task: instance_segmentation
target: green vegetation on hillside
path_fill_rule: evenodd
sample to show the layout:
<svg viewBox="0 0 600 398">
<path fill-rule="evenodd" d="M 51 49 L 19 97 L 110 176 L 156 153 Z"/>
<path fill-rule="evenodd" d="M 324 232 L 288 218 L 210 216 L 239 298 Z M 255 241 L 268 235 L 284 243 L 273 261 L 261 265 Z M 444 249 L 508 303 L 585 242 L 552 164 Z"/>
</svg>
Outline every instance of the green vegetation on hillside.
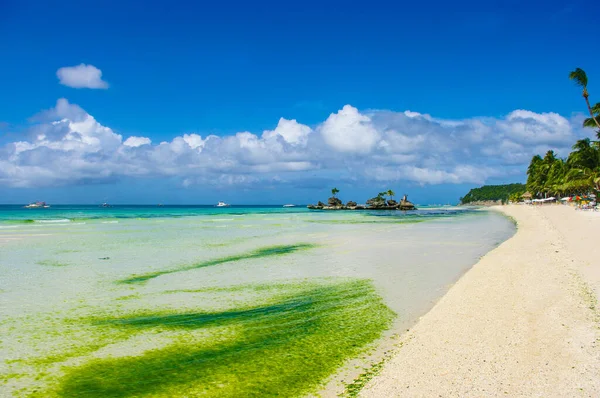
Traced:
<svg viewBox="0 0 600 398">
<path fill-rule="evenodd" d="M 520 195 L 526 192 L 526 184 L 514 183 L 513 184 L 501 185 L 487 185 L 477 188 L 472 189 L 462 198 L 460 200 L 462 204 L 466 204 L 478 201 L 494 201 L 501 200 L 504 202 L 508 201 L 509 196 L 516 194 Z"/>
</svg>

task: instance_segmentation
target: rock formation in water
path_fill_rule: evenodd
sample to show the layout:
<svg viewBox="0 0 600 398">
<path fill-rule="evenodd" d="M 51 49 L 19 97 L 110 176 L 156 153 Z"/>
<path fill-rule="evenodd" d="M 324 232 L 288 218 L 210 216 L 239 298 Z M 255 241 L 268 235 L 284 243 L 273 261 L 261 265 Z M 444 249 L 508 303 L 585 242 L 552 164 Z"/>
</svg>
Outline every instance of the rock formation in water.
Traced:
<svg viewBox="0 0 600 398">
<path fill-rule="evenodd" d="M 386 207 L 387 206 L 386 201 L 384 197 L 380 195 L 377 195 L 379 196 L 367 200 L 366 204 L 371 208 L 377 208 L 377 209 Z"/>
<path fill-rule="evenodd" d="M 402 199 L 398 205 L 398 208 L 401 210 L 414 210 L 416 209 L 413 203 L 412 203 L 407 199 L 407 195 L 405 194 Z"/>
<path fill-rule="evenodd" d="M 343 205 L 342 201 L 338 198 L 334 197 L 330 197 L 328 200 L 328 205 L 333 207 L 342 206 L 344 206 Z"/>
<path fill-rule="evenodd" d="M 315 205 L 308 205 L 308 209 L 323 210 L 416 210 L 415 206 L 407 199 L 407 195 L 404 195 L 402 199 L 399 203 L 391 199 L 386 201 L 386 200 L 382 193 L 377 196 L 366 201 L 366 205 L 360 205 L 353 201 L 348 201 L 345 206 L 340 199 L 336 197 L 329 197 L 327 205 L 320 201 Z"/>
</svg>

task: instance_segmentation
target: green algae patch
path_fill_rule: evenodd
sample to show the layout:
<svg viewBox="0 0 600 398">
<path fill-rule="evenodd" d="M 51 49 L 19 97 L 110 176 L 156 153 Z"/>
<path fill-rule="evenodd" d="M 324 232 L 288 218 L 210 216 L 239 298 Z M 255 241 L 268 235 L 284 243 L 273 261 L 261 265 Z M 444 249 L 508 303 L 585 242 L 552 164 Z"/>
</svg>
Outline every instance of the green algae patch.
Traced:
<svg viewBox="0 0 600 398">
<path fill-rule="evenodd" d="M 236 261 L 256 259 L 268 257 L 285 255 L 317 247 L 313 244 L 301 243 L 292 245 L 280 245 L 265 247 L 249 252 L 237 255 L 233 255 L 205 261 L 186 266 L 168 270 L 156 271 L 138 275 L 134 275 L 128 278 L 118 281 L 118 283 L 129 284 L 142 283 L 157 277 L 168 274 L 196 269 L 213 266 Z"/>
<path fill-rule="evenodd" d="M 71 249 L 65 249 L 61 250 L 58 250 L 54 253 L 59 254 L 76 253 L 81 252 L 81 250 Z"/>
<path fill-rule="evenodd" d="M 226 293 L 230 295 L 234 293 L 247 292 L 261 293 L 266 292 L 289 291 L 287 292 L 313 287 L 319 281 L 324 284 L 328 282 L 331 283 L 339 282 L 339 277 L 323 277 L 321 278 L 305 279 L 292 283 L 287 282 L 257 283 L 246 285 L 216 286 L 212 286 L 193 289 L 166 290 L 163 294 L 182 293 Z"/>
<path fill-rule="evenodd" d="M 61 267 L 68 266 L 71 264 L 64 263 L 54 260 L 42 260 L 35 263 L 38 265 L 54 267 Z"/>
<path fill-rule="evenodd" d="M 338 396 L 345 397 L 357 397 L 362 389 L 366 386 L 368 382 L 376 376 L 380 374 L 384 366 L 387 361 L 387 358 L 385 358 L 374 364 L 350 383 L 346 385 L 344 392 Z"/>
<path fill-rule="evenodd" d="M 322 220 L 305 220 L 306 223 L 323 224 L 357 225 L 362 224 L 414 224 L 424 222 L 432 219 L 415 218 L 407 219 L 401 219 L 385 218 L 381 217 L 381 220 L 346 220 L 342 219 Z"/>
<path fill-rule="evenodd" d="M 133 295 L 128 295 L 122 296 L 115 298 L 115 300 L 120 301 L 131 300 L 136 299 L 140 299 L 142 296 L 139 294 L 131 294 Z"/>
<path fill-rule="evenodd" d="M 346 384 L 343 392 L 337 396 L 341 397 L 358 397 L 363 388 L 375 377 L 381 374 L 381 372 L 386 364 L 394 355 L 394 351 L 384 353 L 384 357 L 377 362 L 371 364 L 369 367 L 365 368 L 363 372 L 350 383 Z M 403 343 L 397 344 L 397 348 L 403 347 Z"/>
<path fill-rule="evenodd" d="M 11 219 L 7 220 L 3 220 L 2 223 L 9 224 L 31 224 L 35 223 L 35 220 L 33 219 Z"/>
<path fill-rule="evenodd" d="M 299 396 L 317 392 L 319 387 L 348 360 L 362 352 L 381 336 L 382 332 L 391 326 L 394 315 L 377 294 L 370 281 L 360 280 L 346 281 L 338 283 L 303 285 L 300 291 L 291 284 L 293 294 L 283 292 L 258 305 L 215 312 L 181 312 L 137 313 L 127 316 L 93 320 L 94 327 L 124 329 L 134 333 L 183 332 L 172 344 L 146 351 L 134 356 L 95 358 L 75 367 L 67 367 L 57 385 L 49 390 L 40 392 L 41 396 L 76 397 L 204 396 L 211 397 L 245 396 Z M 198 332 L 209 336 L 198 339 Z M 224 332 L 229 338 L 219 337 Z"/>
</svg>

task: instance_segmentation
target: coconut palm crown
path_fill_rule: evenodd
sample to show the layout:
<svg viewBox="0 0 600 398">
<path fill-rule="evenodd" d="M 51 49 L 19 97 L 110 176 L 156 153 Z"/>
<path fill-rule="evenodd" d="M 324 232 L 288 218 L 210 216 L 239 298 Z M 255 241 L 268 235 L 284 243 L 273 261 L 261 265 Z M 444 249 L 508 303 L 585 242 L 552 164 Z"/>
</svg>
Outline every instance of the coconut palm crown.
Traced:
<svg viewBox="0 0 600 398">
<path fill-rule="evenodd" d="M 592 111 L 594 115 L 594 118 L 586 118 L 583 123 L 583 126 L 586 127 L 593 128 L 597 128 L 596 120 L 600 121 L 600 103 L 596 103 L 595 105 L 591 107 Z M 600 129 L 598 129 L 596 133 L 597 137 L 600 141 Z"/>
<path fill-rule="evenodd" d="M 589 94 L 587 90 L 588 80 L 587 76 L 584 70 L 577 68 L 569 74 L 569 78 L 575 82 L 575 84 L 582 88 L 582 95 L 585 99 L 588 110 L 591 117 L 589 121 L 588 120 L 584 121 L 584 126 L 588 127 L 593 124 L 600 129 L 600 124 L 599 119 L 594 115 L 598 112 L 597 104 L 593 107 L 597 109 L 592 108 L 589 101 Z M 589 125 L 585 125 L 587 121 Z"/>
</svg>

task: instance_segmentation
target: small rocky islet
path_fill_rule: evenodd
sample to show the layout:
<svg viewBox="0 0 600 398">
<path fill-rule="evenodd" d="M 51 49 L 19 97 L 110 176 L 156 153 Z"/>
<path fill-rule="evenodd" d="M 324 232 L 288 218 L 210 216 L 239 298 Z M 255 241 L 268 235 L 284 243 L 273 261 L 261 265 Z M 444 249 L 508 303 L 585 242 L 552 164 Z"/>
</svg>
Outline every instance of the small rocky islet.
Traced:
<svg viewBox="0 0 600 398">
<path fill-rule="evenodd" d="M 390 194 L 388 193 L 381 193 L 377 196 L 366 201 L 366 204 L 357 204 L 357 202 L 349 201 L 344 205 L 342 201 L 338 198 L 335 195 L 334 190 L 340 192 L 335 189 L 331 191 L 334 195 L 328 199 L 327 204 L 320 201 L 315 205 L 311 204 L 306 207 L 312 210 L 401 210 L 405 211 L 412 210 L 416 210 L 415 205 L 408 200 L 405 194 L 399 202 L 391 199 L 386 200 L 385 196 Z"/>
</svg>

